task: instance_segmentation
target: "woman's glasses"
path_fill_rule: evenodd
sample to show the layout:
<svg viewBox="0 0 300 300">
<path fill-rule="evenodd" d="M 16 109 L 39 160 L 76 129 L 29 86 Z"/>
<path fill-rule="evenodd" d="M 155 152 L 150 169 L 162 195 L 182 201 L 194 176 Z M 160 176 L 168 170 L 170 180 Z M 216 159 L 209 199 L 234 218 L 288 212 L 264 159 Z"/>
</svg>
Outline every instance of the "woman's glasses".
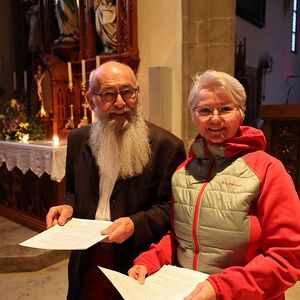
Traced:
<svg viewBox="0 0 300 300">
<path fill-rule="evenodd" d="M 205 107 L 200 105 L 194 108 L 193 109 L 193 110 L 197 117 L 204 120 L 212 118 L 215 114 L 220 118 L 225 119 L 229 119 L 233 117 L 235 113 L 235 112 L 239 110 L 240 109 L 229 105 L 228 105 L 217 108 L 215 108 Z"/>
</svg>

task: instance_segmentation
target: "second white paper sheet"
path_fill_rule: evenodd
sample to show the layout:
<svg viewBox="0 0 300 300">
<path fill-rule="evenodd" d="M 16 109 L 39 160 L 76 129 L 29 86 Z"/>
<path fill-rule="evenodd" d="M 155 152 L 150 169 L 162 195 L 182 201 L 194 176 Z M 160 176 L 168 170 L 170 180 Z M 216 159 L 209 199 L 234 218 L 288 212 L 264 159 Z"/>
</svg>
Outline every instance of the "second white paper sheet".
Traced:
<svg viewBox="0 0 300 300">
<path fill-rule="evenodd" d="M 23 242 L 19 244 L 23 246 L 42 249 L 57 250 L 81 250 L 86 249 L 104 239 L 108 235 L 101 235 L 101 231 L 109 226 L 113 222 L 101 220 L 95 220 L 72 218 L 64 226 L 56 225 L 46 230 Z"/>
<path fill-rule="evenodd" d="M 145 282 L 142 286 L 134 279 L 121 273 L 108 269 L 99 266 L 100 269 L 113 284 L 125 300 L 177 300 L 181 300 L 191 292 L 192 292 L 198 283 L 204 281 L 208 276 L 207 274 L 196 271 L 169 265 L 165 265 L 156 273 L 146 278 Z"/>
</svg>

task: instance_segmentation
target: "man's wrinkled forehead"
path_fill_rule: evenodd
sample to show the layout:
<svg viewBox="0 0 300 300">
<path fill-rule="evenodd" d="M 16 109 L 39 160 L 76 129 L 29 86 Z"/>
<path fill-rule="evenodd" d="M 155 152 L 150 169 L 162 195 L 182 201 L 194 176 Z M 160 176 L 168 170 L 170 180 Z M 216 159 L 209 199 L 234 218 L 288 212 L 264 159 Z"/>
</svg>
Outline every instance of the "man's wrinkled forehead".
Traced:
<svg viewBox="0 0 300 300">
<path fill-rule="evenodd" d="M 97 70 L 99 74 L 107 73 L 116 74 L 130 74 L 130 75 L 135 77 L 133 70 L 127 65 L 118 62 L 112 61 L 110 62 L 108 62 L 101 65 Z"/>
</svg>

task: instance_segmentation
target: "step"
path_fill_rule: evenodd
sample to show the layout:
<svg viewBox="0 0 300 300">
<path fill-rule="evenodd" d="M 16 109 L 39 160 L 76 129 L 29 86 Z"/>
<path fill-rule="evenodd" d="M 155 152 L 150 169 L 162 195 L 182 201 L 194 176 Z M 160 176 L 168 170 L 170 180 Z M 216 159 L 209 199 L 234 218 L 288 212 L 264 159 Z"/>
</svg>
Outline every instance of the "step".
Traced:
<svg viewBox="0 0 300 300">
<path fill-rule="evenodd" d="M 38 233 L 21 225 L 13 222 L 5 218 L 0 216 L 0 273 L 11 272 L 26 272 L 37 271 L 43 269 L 69 257 L 69 251 L 46 250 L 20 246 L 19 243 L 20 243 L 32 237 Z"/>
</svg>

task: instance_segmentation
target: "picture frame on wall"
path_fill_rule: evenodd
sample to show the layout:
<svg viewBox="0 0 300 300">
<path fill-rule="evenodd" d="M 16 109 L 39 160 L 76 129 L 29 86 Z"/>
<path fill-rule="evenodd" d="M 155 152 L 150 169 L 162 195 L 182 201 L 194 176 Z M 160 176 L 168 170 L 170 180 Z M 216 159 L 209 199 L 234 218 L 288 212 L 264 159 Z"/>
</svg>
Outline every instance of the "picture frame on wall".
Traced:
<svg viewBox="0 0 300 300">
<path fill-rule="evenodd" d="M 265 26 L 265 0 L 237 0 L 236 5 L 236 14 L 240 17 L 246 20 L 254 25 L 259 27 L 261 28 Z"/>
</svg>

